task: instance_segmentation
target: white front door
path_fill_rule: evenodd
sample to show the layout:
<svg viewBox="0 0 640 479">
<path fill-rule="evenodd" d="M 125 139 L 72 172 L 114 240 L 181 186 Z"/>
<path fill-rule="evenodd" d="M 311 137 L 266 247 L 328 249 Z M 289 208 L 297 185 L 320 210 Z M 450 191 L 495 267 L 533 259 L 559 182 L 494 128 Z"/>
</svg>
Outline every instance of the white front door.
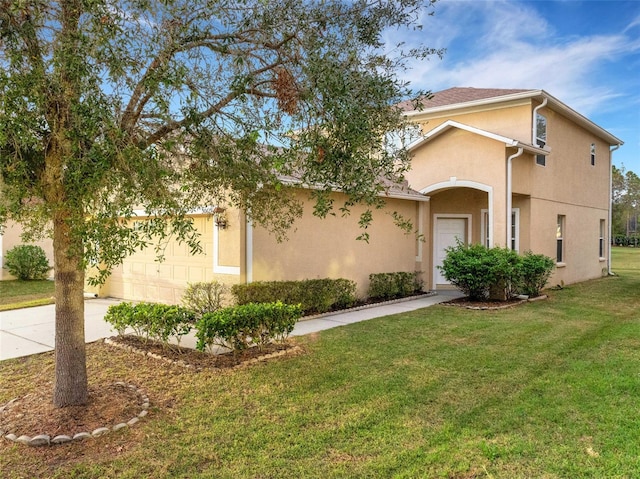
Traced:
<svg viewBox="0 0 640 479">
<path fill-rule="evenodd" d="M 446 248 L 457 245 L 457 239 L 466 244 L 467 240 L 467 232 L 469 219 L 466 217 L 437 217 L 435 222 L 434 235 L 434 285 L 450 284 L 444 277 L 438 266 L 442 265 L 443 260 L 446 256 Z"/>
</svg>

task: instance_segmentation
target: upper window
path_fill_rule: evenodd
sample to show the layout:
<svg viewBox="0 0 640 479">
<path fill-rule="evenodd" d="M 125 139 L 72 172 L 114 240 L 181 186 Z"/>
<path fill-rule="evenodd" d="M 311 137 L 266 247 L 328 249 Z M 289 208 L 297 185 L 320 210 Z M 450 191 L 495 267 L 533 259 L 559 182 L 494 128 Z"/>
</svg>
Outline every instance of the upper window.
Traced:
<svg viewBox="0 0 640 479">
<path fill-rule="evenodd" d="M 595 143 L 592 143 L 590 146 L 590 161 L 592 166 L 595 166 L 596 158 L 596 147 Z"/>
<path fill-rule="evenodd" d="M 535 141 L 537 147 L 544 148 L 547 142 L 547 119 L 542 114 L 536 113 L 536 135 Z M 536 155 L 536 162 L 538 165 L 545 166 L 546 164 L 546 159 L 545 155 Z"/>
</svg>

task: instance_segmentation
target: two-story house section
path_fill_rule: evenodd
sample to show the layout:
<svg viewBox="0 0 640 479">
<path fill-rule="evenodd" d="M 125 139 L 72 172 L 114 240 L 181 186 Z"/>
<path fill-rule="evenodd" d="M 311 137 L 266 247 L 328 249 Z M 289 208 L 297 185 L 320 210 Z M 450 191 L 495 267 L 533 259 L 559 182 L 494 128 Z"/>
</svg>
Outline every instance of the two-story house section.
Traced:
<svg viewBox="0 0 640 479">
<path fill-rule="evenodd" d="M 551 281 L 569 283 L 598 277 L 610 271 L 609 244 L 612 152 L 624 142 L 543 90 L 452 88 L 436 93 L 417 110 L 411 102 L 400 104 L 408 117 L 420 126 L 421 136 L 410 147 L 413 157 L 411 171 L 406 175 L 411 187 L 430 197 L 426 234 L 429 255 L 427 281 L 433 289 L 446 287 L 446 282 L 437 267 L 442 261 L 445 249 L 456 243 L 456 238 L 464 242 L 506 247 L 522 252 L 530 250 L 556 259 L 557 267 Z"/>
<path fill-rule="evenodd" d="M 401 104 L 409 118 L 420 126 L 421 136 L 410 147 L 413 158 L 406 184 L 390 185 L 384 193 L 385 208 L 375 210 L 368 243 L 356 239 L 362 232 L 354 219 L 367 208 L 359 204 L 353 207 L 351 217 L 331 216 L 321 220 L 314 216 L 308 186 L 298 185 L 293 179 L 282 178 L 282 182 L 298 187 L 296 192 L 305 212 L 281 243 L 260 226 L 251 223 L 243 212 L 231 206 L 227 209 L 210 206 L 192 214 L 205 254 L 192 256 L 186 247 L 173 241 L 166 245 L 166 258 L 163 264 L 155 264 L 153 248 L 134 253 L 118 266 L 98 294 L 128 299 L 177 303 L 189 282 L 214 280 L 229 284 L 271 280 L 296 280 L 310 278 L 346 278 L 357 282 L 359 295 L 366 295 L 370 273 L 422 270 L 425 290 L 450 287 L 437 270 L 447 247 L 460 241 L 512 248 L 522 253 L 528 250 L 555 258 L 557 265 L 551 284 L 576 282 L 601 276 L 609 270 L 609 248 L 611 152 L 623 142 L 542 90 L 510 90 L 454 88 L 433 94 L 420 111 L 408 103 Z M 393 212 L 414 223 L 417 235 L 408 234 L 393 224 Z M 338 190 L 334 194 L 337 205 L 345 199 Z"/>
</svg>

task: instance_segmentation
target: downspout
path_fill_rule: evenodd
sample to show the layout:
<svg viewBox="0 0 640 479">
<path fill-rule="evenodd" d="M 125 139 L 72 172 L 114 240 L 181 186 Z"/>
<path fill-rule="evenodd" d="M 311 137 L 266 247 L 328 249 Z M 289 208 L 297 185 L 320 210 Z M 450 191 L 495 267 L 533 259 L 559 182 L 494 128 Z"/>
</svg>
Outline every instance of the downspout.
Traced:
<svg viewBox="0 0 640 479">
<path fill-rule="evenodd" d="M 608 275 L 611 276 L 614 274 L 611 268 L 611 258 L 612 236 L 612 205 L 613 199 L 612 192 L 613 160 L 612 162 L 613 152 L 622 146 L 619 144 L 614 146 L 610 150 L 610 157 L 609 180 L 609 197 L 608 220 L 609 231 L 608 240 L 608 250 L 607 259 Z"/>
<path fill-rule="evenodd" d="M 506 223 L 507 227 L 506 236 L 506 242 L 505 247 L 511 249 L 511 241 L 512 219 L 512 162 L 514 158 L 521 156 L 524 150 L 523 147 L 519 147 L 516 153 L 508 157 L 507 162 L 507 169 L 506 202 Z"/>
</svg>

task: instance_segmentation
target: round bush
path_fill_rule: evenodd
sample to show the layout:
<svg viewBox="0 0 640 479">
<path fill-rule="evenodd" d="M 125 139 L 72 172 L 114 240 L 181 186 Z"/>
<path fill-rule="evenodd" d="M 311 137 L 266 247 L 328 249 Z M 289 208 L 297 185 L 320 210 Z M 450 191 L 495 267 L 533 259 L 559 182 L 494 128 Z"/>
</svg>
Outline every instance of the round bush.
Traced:
<svg viewBox="0 0 640 479">
<path fill-rule="evenodd" d="M 37 280 L 46 279 L 48 273 L 51 268 L 45 253 L 41 247 L 34 245 L 19 245 L 7 251 L 6 256 L 5 268 L 14 276 L 21 280 Z"/>
</svg>

